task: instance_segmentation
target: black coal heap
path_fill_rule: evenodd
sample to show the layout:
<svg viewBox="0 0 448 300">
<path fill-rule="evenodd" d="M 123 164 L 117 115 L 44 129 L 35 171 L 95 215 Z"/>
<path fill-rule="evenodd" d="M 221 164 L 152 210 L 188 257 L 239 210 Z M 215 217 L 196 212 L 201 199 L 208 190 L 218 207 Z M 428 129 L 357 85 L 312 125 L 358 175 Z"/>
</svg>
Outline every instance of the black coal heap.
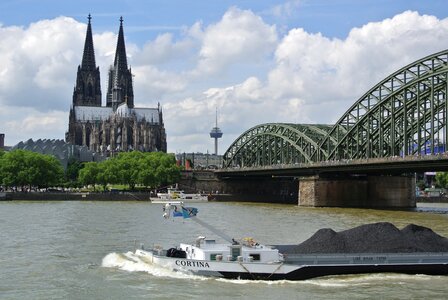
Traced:
<svg viewBox="0 0 448 300">
<path fill-rule="evenodd" d="M 437 234 L 430 229 L 422 226 L 411 224 L 400 230 L 392 224 L 387 222 L 376 223 L 363 225 L 347 230 L 339 232 L 327 228 L 319 230 L 307 240 L 297 245 L 287 247 L 287 253 L 307 254 L 321 253 L 402 253 L 425 252 L 448 252 L 448 239 Z"/>
</svg>

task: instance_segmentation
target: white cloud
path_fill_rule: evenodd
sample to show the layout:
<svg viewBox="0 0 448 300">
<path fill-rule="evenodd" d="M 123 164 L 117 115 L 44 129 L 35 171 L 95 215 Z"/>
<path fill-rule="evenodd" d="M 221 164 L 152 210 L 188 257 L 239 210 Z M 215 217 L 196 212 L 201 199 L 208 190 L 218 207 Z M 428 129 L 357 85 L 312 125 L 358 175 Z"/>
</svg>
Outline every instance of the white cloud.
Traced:
<svg viewBox="0 0 448 300">
<path fill-rule="evenodd" d="M 275 25 L 269 25 L 263 22 L 262 18 L 249 11 L 245 11 L 235 8 L 230 8 L 218 23 L 209 26 L 205 31 L 202 46 L 199 53 L 200 57 L 198 72 L 211 73 L 217 73 L 233 64 L 237 64 L 258 63 L 267 57 L 274 48 L 277 41 L 277 34 Z"/>
<path fill-rule="evenodd" d="M 0 63 L 3 69 L 0 76 L 0 104 L 4 105 L 25 106 L 31 106 L 43 111 L 49 109 L 66 107 L 58 97 L 51 97 L 58 94 L 58 91 L 65 90 L 73 84 L 73 74 L 71 65 L 74 65 L 81 52 L 80 43 L 84 38 L 81 32 L 83 25 L 70 18 L 60 17 L 52 20 L 44 20 L 31 24 L 28 28 L 10 27 L 0 27 Z"/>
<path fill-rule="evenodd" d="M 435 17 L 408 11 L 382 21 L 367 24 L 359 28 L 354 28 L 345 40 L 328 38 L 320 34 L 311 34 L 300 28 L 292 29 L 284 36 L 276 48 L 273 68 L 268 72 L 266 80 L 262 80 L 264 74 L 248 77 L 244 82 L 220 88 L 210 88 L 195 103 L 191 102 L 190 107 L 199 106 L 207 108 L 204 113 L 207 117 L 196 121 L 207 123 L 208 127 L 204 129 L 204 137 L 213 124 L 212 119 L 215 106 L 219 108 L 220 116 L 220 126 L 224 133 L 222 144 L 228 145 L 243 132 L 253 126 L 267 122 L 313 123 L 334 124 L 351 105 L 374 85 L 393 72 L 418 59 L 444 49 L 448 48 L 448 19 L 439 20 Z M 185 134 L 186 130 L 178 133 L 174 129 L 171 134 L 178 136 Z M 182 111 L 178 111 L 177 115 L 183 115 Z M 176 144 L 175 137 L 171 142 Z"/>
<path fill-rule="evenodd" d="M 190 53 L 196 45 L 196 41 L 190 37 L 177 41 L 173 41 L 173 33 L 166 33 L 158 36 L 154 41 L 150 41 L 146 43 L 141 51 L 135 59 L 135 62 L 139 64 L 161 64 L 175 60 L 181 60 L 186 58 Z"/>
<path fill-rule="evenodd" d="M 181 142 L 189 135 L 195 139 L 201 132 L 203 141 L 202 148 L 188 148 L 197 151 L 213 151 L 213 141 L 208 136 L 209 131 L 214 127 L 215 119 L 215 109 L 218 108 L 218 123 L 224 134 L 220 142 L 222 152 L 242 133 L 246 130 L 261 123 L 272 122 L 282 122 L 281 117 L 287 115 L 296 120 L 301 113 L 297 110 L 303 102 L 299 99 L 293 98 L 279 101 L 268 96 L 269 91 L 266 91 L 259 79 L 255 77 L 250 77 L 242 83 L 224 88 L 211 88 L 205 91 L 202 96 L 186 99 L 182 101 L 165 105 L 165 123 L 171 134 L 168 140 L 174 149 L 183 149 Z M 178 140 L 181 136 L 183 140 Z"/>
<path fill-rule="evenodd" d="M 325 123 L 333 123 L 360 97 L 374 85 L 393 72 L 406 65 L 418 59 L 444 49 L 448 48 L 448 19 L 440 20 L 432 16 L 420 15 L 415 12 L 406 11 L 394 17 L 380 22 L 370 23 L 362 27 L 352 29 L 346 40 L 330 39 L 319 34 L 311 34 L 301 29 L 293 29 L 285 36 L 277 48 L 275 57 L 277 65 L 269 73 L 267 88 L 277 98 L 298 97 L 304 101 L 303 109 L 307 110 L 306 114 L 311 121 Z"/>
<path fill-rule="evenodd" d="M 220 141 L 221 153 L 243 132 L 258 124 L 268 122 L 316 123 L 334 123 L 363 93 L 392 72 L 426 55 L 448 48 L 448 19 L 440 20 L 433 16 L 420 15 L 415 12 L 405 12 L 379 22 L 373 22 L 358 28 L 353 28 L 345 39 L 330 38 L 318 33 L 312 34 L 301 28 L 294 28 L 280 36 L 275 25 L 265 23 L 261 17 L 250 11 L 230 8 L 218 22 L 205 26 L 198 21 L 178 36 L 168 32 L 146 42 L 141 48 L 130 41 L 126 41 L 127 50 L 135 79 L 134 83 L 136 104 L 140 106 L 155 106 L 159 100 L 163 108 L 165 125 L 167 130 L 169 151 L 212 151 L 213 143 L 208 134 L 215 122 L 215 109 L 218 108 L 218 122 L 225 135 Z M 81 61 L 86 25 L 64 16 L 50 20 L 43 20 L 24 27 L 0 27 L 0 132 L 6 133 L 6 142 L 10 145 L 29 138 L 63 138 L 68 125 L 68 115 L 77 68 Z M 97 32 L 93 23 L 96 61 L 101 70 L 103 102 L 105 102 L 107 71 L 113 60 L 116 43 L 116 32 Z M 287 12 L 287 6 L 283 6 L 283 15 Z"/>
<path fill-rule="evenodd" d="M 32 138 L 63 138 L 68 125 L 68 111 L 71 104 L 71 98 L 76 76 L 77 67 L 81 61 L 86 29 L 86 24 L 80 23 L 71 18 L 65 17 L 60 17 L 50 20 L 42 20 L 31 24 L 27 27 L 0 27 L 0 117 L 2 121 L 0 131 L 6 133 L 6 144 L 13 145 L 22 140 Z M 109 33 L 94 36 L 97 65 L 104 65 L 104 48 L 113 47 L 107 51 L 115 48 L 116 42 L 116 35 Z M 113 58 L 108 58 L 107 68 Z M 106 72 L 102 72 L 102 79 L 105 79 Z"/>
<path fill-rule="evenodd" d="M 40 138 L 59 139 L 65 139 L 64 133 L 67 126 L 68 112 L 51 110 L 46 112 L 38 111 L 32 108 L 22 108 L 18 110 L 14 108 L 3 107 L 0 111 L 0 118 L 7 134 L 6 137 L 6 144 L 11 146 L 20 141 L 24 141 L 30 138 L 36 139 Z M 14 138 L 15 143 L 7 143 Z"/>
<path fill-rule="evenodd" d="M 287 17 L 291 17 L 298 9 L 301 3 L 301 0 L 291 0 L 293 1 L 288 1 L 282 4 L 277 5 L 273 7 L 270 11 L 271 14 L 277 17 L 282 17 L 280 18 Z"/>
<path fill-rule="evenodd" d="M 184 90 L 187 85 L 186 79 L 182 76 L 177 74 L 165 71 L 161 71 L 153 66 L 146 65 L 134 67 L 132 71 L 135 77 L 134 84 L 134 91 L 136 102 L 145 103 L 142 105 L 147 105 L 152 102 L 156 101 L 166 94 L 175 93 Z"/>
</svg>

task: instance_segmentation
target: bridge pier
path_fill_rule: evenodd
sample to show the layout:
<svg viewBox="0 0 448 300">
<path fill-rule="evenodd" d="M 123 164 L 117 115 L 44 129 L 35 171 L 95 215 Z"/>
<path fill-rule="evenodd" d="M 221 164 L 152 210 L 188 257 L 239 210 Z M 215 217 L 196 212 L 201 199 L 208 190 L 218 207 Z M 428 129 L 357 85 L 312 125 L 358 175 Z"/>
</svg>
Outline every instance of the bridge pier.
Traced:
<svg viewBox="0 0 448 300">
<path fill-rule="evenodd" d="M 272 203 L 293 204 L 297 204 L 298 191 L 297 186 L 297 181 L 292 177 L 244 177 L 221 179 L 217 177 L 215 172 L 211 171 L 182 171 L 182 178 L 179 183 L 183 189 L 189 192 L 202 192 L 211 195 L 211 199 L 218 201 L 233 201 L 256 202 Z"/>
<path fill-rule="evenodd" d="M 369 175 L 320 175 L 301 177 L 283 176 L 255 177 L 247 176 L 220 178 L 212 171 L 184 171 L 180 183 L 182 188 L 191 191 L 199 191 L 212 194 L 212 198 L 221 201 L 242 201 L 296 204 L 300 206 L 319 207 L 352 207 L 375 208 L 416 208 L 415 185 L 414 176 L 397 175 L 391 176 Z"/>
<path fill-rule="evenodd" d="M 370 176 L 358 176 L 342 177 L 336 176 L 330 177 L 312 176 L 299 178 L 298 197 L 298 206 L 324 207 L 355 207 L 378 208 L 407 208 L 416 207 L 415 186 L 415 181 L 413 176 Z"/>
</svg>

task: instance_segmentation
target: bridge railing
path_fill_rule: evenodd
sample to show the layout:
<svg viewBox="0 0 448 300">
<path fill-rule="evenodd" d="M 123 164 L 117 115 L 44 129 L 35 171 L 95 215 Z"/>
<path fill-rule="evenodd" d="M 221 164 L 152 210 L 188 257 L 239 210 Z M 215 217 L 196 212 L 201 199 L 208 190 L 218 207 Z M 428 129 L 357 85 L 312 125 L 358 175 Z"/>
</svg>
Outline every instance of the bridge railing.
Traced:
<svg viewBox="0 0 448 300">
<path fill-rule="evenodd" d="M 312 168 L 321 167 L 329 167 L 345 165 L 358 165 L 377 164 L 399 162 L 425 161 L 444 160 L 448 160 L 448 151 L 442 153 L 423 155 L 396 156 L 380 158 L 358 159 L 326 160 L 328 161 L 305 163 L 283 164 L 277 164 L 266 166 L 252 166 L 248 167 L 242 166 L 235 166 L 224 168 L 219 169 L 218 172 L 227 172 L 250 171 L 267 170 L 290 169 Z"/>
</svg>

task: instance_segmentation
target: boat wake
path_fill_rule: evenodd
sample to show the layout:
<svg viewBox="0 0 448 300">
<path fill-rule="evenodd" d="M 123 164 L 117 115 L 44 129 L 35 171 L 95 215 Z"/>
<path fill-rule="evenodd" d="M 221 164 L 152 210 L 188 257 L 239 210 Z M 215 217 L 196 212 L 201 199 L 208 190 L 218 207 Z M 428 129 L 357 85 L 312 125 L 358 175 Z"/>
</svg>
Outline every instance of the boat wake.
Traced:
<svg viewBox="0 0 448 300">
<path fill-rule="evenodd" d="M 323 287 L 337 288 L 341 288 L 357 286 L 373 285 L 386 281 L 393 284 L 407 284 L 413 281 L 420 281 L 431 280 L 439 276 L 395 274 L 384 273 L 353 275 L 346 275 L 330 276 L 299 281 L 281 280 L 276 281 L 256 280 L 245 280 L 235 279 L 213 278 L 205 277 L 176 271 L 160 266 L 143 261 L 131 251 L 126 253 L 110 253 L 103 258 L 101 266 L 107 268 L 113 268 L 129 272 L 144 272 L 156 277 L 167 278 L 205 281 L 210 280 L 232 284 L 245 285 L 247 284 L 252 285 L 311 285 Z"/>
<path fill-rule="evenodd" d="M 156 277 L 160 277 L 177 279 L 198 280 L 214 280 L 225 283 L 242 285 L 249 284 L 264 284 L 268 285 L 295 284 L 299 281 L 278 280 L 280 281 L 250 280 L 230 279 L 206 277 L 202 276 L 189 274 L 172 270 L 164 267 L 142 261 L 139 257 L 132 252 L 125 253 L 110 253 L 103 258 L 101 266 L 107 268 L 112 268 L 130 272 L 144 272 Z"/>
<path fill-rule="evenodd" d="M 377 284 L 382 284 L 386 281 L 392 284 L 408 284 L 412 282 L 432 280 L 437 277 L 444 278 L 443 276 L 417 275 L 382 273 L 378 273 L 374 274 L 343 275 L 329 276 L 296 281 L 288 280 L 269 281 L 267 280 L 250 280 L 228 279 L 218 278 L 217 281 L 234 284 L 239 284 L 243 285 L 248 284 L 279 285 L 305 285 L 318 286 L 324 288 L 343 288 L 359 286 L 369 286 Z"/>
<path fill-rule="evenodd" d="M 388 273 L 377 273 L 373 274 L 344 275 L 321 277 L 323 278 L 315 278 L 304 281 L 304 283 L 312 285 L 316 285 L 321 287 L 342 288 L 358 286 L 362 286 L 380 284 L 384 284 L 384 282 L 388 282 L 390 284 L 408 284 L 415 281 L 424 281 L 431 280 L 439 276 L 421 275 L 415 275 Z"/>
<path fill-rule="evenodd" d="M 143 261 L 137 256 L 133 252 L 129 252 L 125 253 L 111 253 L 107 255 L 103 258 L 101 266 L 107 268 L 114 268 L 130 272 L 144 272 L 156 277 L 165 277 L 179 279 L 208 280 L 208 278 L 191 274 L 179 272 Z"/>
</svg>

